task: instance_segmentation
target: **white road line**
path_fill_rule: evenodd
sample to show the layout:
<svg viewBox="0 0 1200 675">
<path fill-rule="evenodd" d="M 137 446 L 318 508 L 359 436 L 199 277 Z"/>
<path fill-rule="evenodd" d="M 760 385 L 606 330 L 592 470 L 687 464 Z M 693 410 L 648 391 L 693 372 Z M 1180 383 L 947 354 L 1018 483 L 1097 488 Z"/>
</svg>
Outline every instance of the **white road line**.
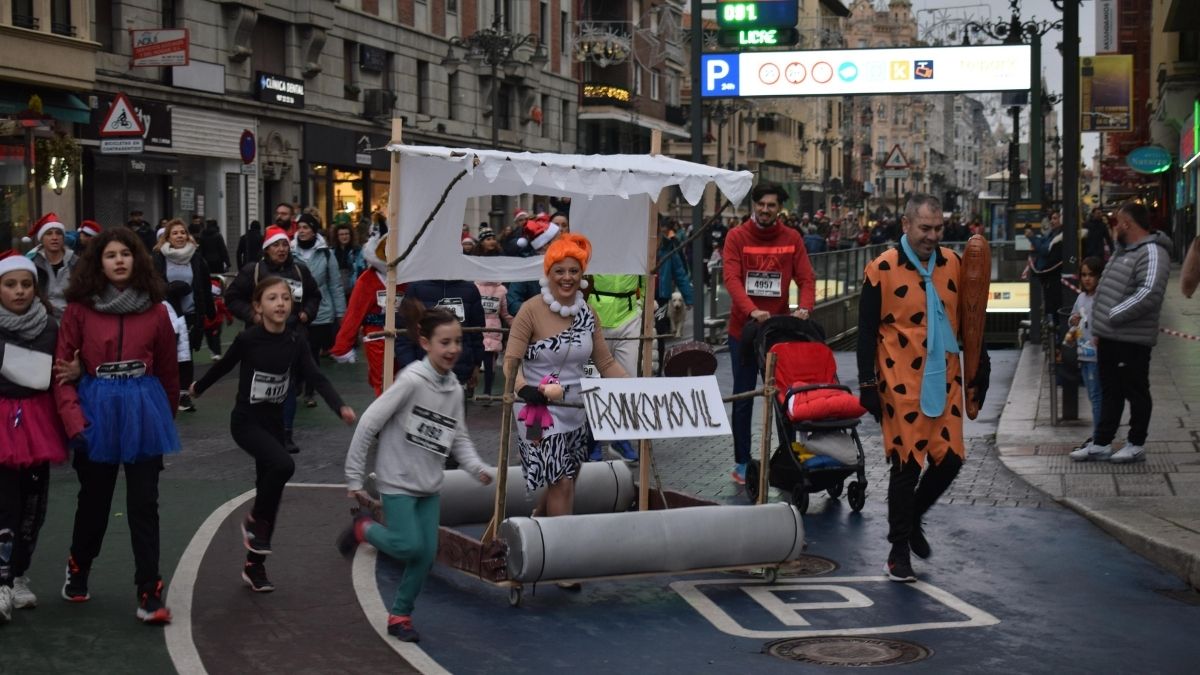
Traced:
<svg viewBox="0 0 1200 675">
<path fill-rule="evenodd" d="M 981 627 L 999 624 L 998 618 L 933 585 L 919 581 L 905 585 L 930 596 L 948 608 L 966 616 L 964 621 L 940 621 L 867 627 L 841 628 L 770 630 L 757 630 L 745 628 L 697 587 L 736 584 L 742 587 L 761 587 L 778 591 L 814 588 L 824 585 L 837 584 L 892 583 L 885 576 L 829 577 L 822 576 L 809 579 L 791 578 L 767 586 L 766 582 L 748 583 L 744 580 L 694 580 L 673 582 L 669 586 L 719 630 L 732 636 L 760 639 L 773 639 L 803 637 L 869 635 L 908 632 L 922 630 Z"/>
<path fill-rule="evenodd" d="M 449 672 L 436 662 L 416 644 L 403 642 L 388 635 L 386 629 L 388 614 L 379 592 L 375 574 L 377 553 L 373 546 L 360 546 L 354 558 L 352 575 L 354 588 L 360 605 L 373 629 L 394 651 L 420 672 L 429 675 L 449 675 Z"/>
<path fill-rule="evenodd" d="M 196 579 L 203 557 L 220 526 L 237 508 L 255 496 L 255 490 L 251 489 L 221 505 L 209 515 L 193 536 L 181 557 L 171 578 L 168 595 L 173 615 L 172 622 L 165 627 L 165 638 L 169 654 L 179 675 L 207 675 L 194 642 L 192 632 L 192 605 Z"/>
</svg>

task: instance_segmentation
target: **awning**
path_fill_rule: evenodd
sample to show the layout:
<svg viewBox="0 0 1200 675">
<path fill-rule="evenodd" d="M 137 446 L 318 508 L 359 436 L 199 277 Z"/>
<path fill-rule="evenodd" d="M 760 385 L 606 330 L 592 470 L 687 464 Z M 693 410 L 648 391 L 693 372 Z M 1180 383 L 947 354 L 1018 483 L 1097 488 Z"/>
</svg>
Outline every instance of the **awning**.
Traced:
<svg viewBox="0 0 1200 675">
<path fill-rule="evenodd" d="M 0 94 L 0 115 L 14 115 L 27 109 L 30 97 L 36 93 L 42 100 L 44 114 L 50 116 L 59 121 L 86 124 L 90 123 L 91 111 L 87 104 L 72 93 L 52 90 L 35 91 L 25 90 L 19 90 L 15 92 L 7 92 Z"/>
<path fill-rule="evenodd" d="M 655 118 L 640 115 L 635 112 L 611 106 L 589 106 L 578 114 L 578 119 L 582 121 L 594 120 L 599 121 L 616 121 L 630 124 L 651 130 L 658 130 L 667 135 L 682 139 L 689 139 L 691 134 L 683 127 L 671 124 Z"/>
</svg>

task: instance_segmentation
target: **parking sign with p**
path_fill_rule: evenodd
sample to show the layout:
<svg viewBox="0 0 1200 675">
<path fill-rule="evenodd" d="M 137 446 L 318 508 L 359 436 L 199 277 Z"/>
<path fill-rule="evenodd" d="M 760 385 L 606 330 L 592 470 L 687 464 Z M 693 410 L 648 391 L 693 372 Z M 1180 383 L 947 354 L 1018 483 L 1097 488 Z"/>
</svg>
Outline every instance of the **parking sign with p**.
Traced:
<svg viewBox="0 0 1200 675">
<path fill-rule="evenodd" d="M 705 97 L 730 97 L 739 96 L 739 81 L 738 54 L 713 54 L 702 56 L 702 62 L 703 84 L 701 94 Z"/>
</svg>

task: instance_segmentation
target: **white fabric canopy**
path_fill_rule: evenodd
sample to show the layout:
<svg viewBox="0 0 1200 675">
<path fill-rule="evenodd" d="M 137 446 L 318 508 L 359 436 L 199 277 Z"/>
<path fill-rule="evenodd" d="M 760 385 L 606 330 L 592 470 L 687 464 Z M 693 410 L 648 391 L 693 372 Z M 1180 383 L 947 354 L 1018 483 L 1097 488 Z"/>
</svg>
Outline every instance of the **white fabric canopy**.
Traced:
<svg viewBox="0 0 1200 675">
<path fill-rule="evenodd" d="M 572 198 L 571 229 L 590 238 L 594 252 L 588 273 L 643 274 L 648 270 L 646 245 L 652 206 L 663 188 L 678 185 L 684 198 L 694 205 L 699 201 L 707 184 L 713 181 L 727 198 L 738 203 L 749 191 L 753 177 L 749 171 L 729 171 L 662 156 L 640 155 L 572 155 L 449 148 L 433 146 L 388 145 L 388 150 L 400 155 L 400 186 L 390 197 L 399 199 L 398 248 L 402 253 L 414 239 L 448 184 L 464 169 L 468 172 L 451 190 L 446 201 L 410 255 L 397 268 L 398 282 L 428 279 L 457 279 L 514 281 L 539 279 L 542 275 L 541 256 L 527 258 L 463 256 L 459 237 L 468 199 L 481 196 L 532 193 Z"/>
</svg>

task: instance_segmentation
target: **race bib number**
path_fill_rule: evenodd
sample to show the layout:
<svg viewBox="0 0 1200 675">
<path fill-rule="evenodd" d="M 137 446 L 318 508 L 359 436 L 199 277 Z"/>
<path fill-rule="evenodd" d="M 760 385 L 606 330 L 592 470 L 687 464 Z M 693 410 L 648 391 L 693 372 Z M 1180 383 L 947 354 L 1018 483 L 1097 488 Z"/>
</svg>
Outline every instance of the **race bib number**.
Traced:
<svg viewBox="0 0 1200 675">
<path fill-rule="evenodd" d="M 746 291 L 748 296 L 767 297 L 782 297 L 782 275 L 778 272 L 764 272 L 752 271 L 747 273 L 746 282 Z"/>
<path fill-rule="evenodd" d="M 301 303 L 303 300 L 303 286 L 302 281 L 291 279 L 284 279 L 290 289 L 294 303 Z"/>
<path fill-rule="evenodd" d="M 482 298 L 482 305 L 483 309 L 486 314 L 497 314 L 500 309 L 500 299 L 497 297 L 486 296 Z"/>
<path fill-rule="evenodd" d="M 100 364 L 96 369 L 96 377 L 102 379 L 120 379 L 140 377 L 145 375 L 146 371 L 146 364 L 139 360 L 128 360 L 130 361 L 110 362 Z"/>
<path fill-rule="evenodd" d="M 249 398 L 251 404 L 266 403 L 281 403 L 285 400 L 289 384 L 289 373 L 277 374 L 254 371 L 251 381 L 250 394 Z"/>
<path fill-rule="evenodd" d="M 584 378 L 600 378 L 600 374 L 593 361 L 589 359 L 584 366 L 583 375 Z"/>
<path fill-rule="evenodd" d="M 377 306 L 381 309 L 386 309 L 386 300 L 387 290 L 380 290 L 376 292 Z M 397 311 L 404 298 L 404 294 L 397 293 L 395 296 L 395 311 Z"/>
<path fill-rule="evenodd" d="M 460 324 L 465 321 L 465 306 L 462 298 L 444 298 L 439 300 L 436 306 L 444 308 L 453 312 Z"/>
<path fill-rule="evenodd" d="M 405 432 L 405 437 L 408 442 L 428 450 L 442 457 L 448 456 L 457 425 L 457 420 L 415 405 L 406 423 Z"/>
</svg>

